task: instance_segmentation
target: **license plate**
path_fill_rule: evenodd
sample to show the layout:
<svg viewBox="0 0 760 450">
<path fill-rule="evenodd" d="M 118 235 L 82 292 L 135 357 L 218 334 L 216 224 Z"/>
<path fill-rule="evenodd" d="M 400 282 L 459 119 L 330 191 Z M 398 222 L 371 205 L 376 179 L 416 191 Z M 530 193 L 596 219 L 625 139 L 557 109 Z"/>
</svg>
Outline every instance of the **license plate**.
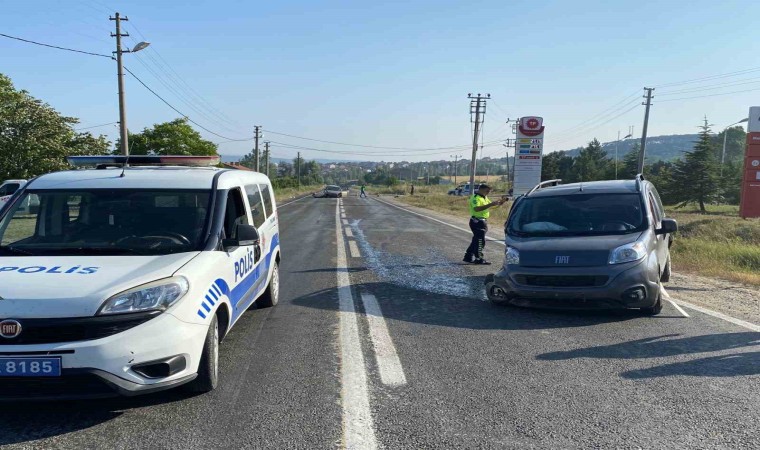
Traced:
<svg viewBox="0 0 760 450">
<path fill-rule="evenodd" d="M 61 376 L 61 357 L 40 358 L 30 357 L 0 357 L 0 377 L 56 377 Z"/>
</svg>

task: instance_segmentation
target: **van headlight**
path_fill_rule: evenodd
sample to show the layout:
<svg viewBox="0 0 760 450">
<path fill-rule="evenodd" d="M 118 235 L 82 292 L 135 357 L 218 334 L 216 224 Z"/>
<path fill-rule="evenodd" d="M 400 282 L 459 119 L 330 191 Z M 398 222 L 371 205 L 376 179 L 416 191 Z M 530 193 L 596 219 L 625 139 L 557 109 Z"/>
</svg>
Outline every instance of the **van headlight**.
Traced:
<svg viewBox="0 0 760 450">
<path fill-rule="evenodd" d="M 123 292 L 116 295 L 106 300 L 100 308 L 97 314 L 102 315 L 137 312 L 156 310 L 162 311 L 167 309 L 175 303 L 186 294 L 189 288 L 189 284 L 186 278 L 178 276 L 145 284 Z"/>
<path fill-rule="evenodd" d="M 647 253 L 645 245 L 640 242 L 634 242 L 618 247 L 611 252 L 609 260 L 609 264 L 617 264 L 636 261 L 645 257 Z"/>
<path fill-rule="evenodd" d="M 505 265 L 520 265 L 520 256 L 519 252 L 516 248 L 507 246 L 505 256 Z"/>
</svg>

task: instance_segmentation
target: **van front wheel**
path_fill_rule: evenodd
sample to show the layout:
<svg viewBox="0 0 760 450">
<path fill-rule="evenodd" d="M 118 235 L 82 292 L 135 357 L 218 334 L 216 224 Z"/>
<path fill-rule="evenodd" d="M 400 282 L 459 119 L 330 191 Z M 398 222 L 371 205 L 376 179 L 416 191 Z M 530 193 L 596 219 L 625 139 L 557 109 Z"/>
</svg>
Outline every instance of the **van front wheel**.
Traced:
<svg viewBox="0 0 760 450">
<path fill-rule="evenodd" d="M 262 308 L 272 307 L 278 304 L 279 298 L 279 265 L 276 261 L 272 268 L 271 278 L 268 286 L 260 298 L 256 301 L 257 307 Z"/>
</svg>

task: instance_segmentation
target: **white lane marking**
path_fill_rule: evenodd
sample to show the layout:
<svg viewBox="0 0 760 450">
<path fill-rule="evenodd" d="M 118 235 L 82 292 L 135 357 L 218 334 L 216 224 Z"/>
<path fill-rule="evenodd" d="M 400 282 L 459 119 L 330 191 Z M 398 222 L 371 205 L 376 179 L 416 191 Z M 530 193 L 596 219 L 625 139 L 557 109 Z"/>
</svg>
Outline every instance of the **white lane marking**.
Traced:
<svg viewBox="0 0 760 450">
<path fill-rule="evenodd" d="M 379 305 L 374 295 L 362 292 L 361 296 L 369 325 L 370 334 L 375 352 L 376 358 L 381 380 L 385 385 L 394 386 L 401 386 L 407 383 L 404 372 Z"/>
<path fill-rule="evenodd" d="M 743 320 L 732 317 L 722 313 L 718 312 L 677 299 L 671 298 L 673 302 L 690 309 L 692 309 L 711 316 L 715 317 L 756 332 L 760 332 L 760 326 Z"/>
<path fill-rule="evenodd" d="M 348 220 L 344 219 L 340 221 L 343 223 L 341 224 L 345 225 L 349 225 Z"/>
<path fill-rule="evenodd" d="M 347 217 L 345 213 L 341 213 L 341 219 L 346 219 Z"/>
<path fill-rule="evenodd" d="M 459 230 L 463 231 L 467 233 L 471 233 L 471 231 L 455 225 L 421 214 L 415 212 L 405 208 L 397 206 L 391 203 L 386 202 L 376 198 L 374 199 L 379 202 L 384 204 L 407 212 L 430 220 L 440 223 Z M 486 240 L 498 243 L 498 244 L 505 245 L 505 241 L 486 236 Z"/>
<path fill-rule="evenodd" d="M 310 196 L 306 196 L 283 204 L 276 205 L 279 207 L 283 207 L 299 201 L 309 197 Z"/>
<path fill-rule="evenodd" d="M 676 309 L 683 315 L 683 317 L 689 318 L 691 316 L 683 310 L 678 304 L 676 304 L 665 289 L 665 288 L 661 286 L 661 291 L 665 299 Z"/>
<path fill-rule="evenodd" d="M 336 227 L 337 261 L 336 265 L 338 292 L 340 309 L 339 315 L 340 321 L 340 330 L 339 339 L 341 351 L 341 393 L 343 416 L 343 447 L 350 449 L 376 449 L 377 445 L 369 403 L 368 380 L 358 329 L 358 320 L 351 291 L 344 239 L 339 220 L 339 202 L 336 206 Z"/>
<path fill-rule="evenodd" d="M 359 258 L 361 257 L 361 253 L 355 240 L 350 240 L 348 241 L 350 253 L 352 258 Z"/>
<path fill-rule="evenodd" d="M 345 234 L 348 237 L 354 237 L 353 232 L 351 228 L 344 228 Z"/>
</svg>

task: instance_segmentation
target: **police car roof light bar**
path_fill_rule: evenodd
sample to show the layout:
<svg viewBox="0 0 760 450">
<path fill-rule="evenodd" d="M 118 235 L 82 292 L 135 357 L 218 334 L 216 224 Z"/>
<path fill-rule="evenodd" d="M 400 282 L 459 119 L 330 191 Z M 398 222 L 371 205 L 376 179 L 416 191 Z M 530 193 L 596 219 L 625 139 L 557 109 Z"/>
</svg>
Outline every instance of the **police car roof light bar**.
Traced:
<svg viewBox="0 0 760 450">
<path fill-rule="evenodd" d="M 220 156 L 202 156 L 164 155 L 160 156 L 146 155 L 125 156 L 121 155 L 119 156 L 73 156 L 67 157 L 69 164 L 75 167 L 84 167 L 93 166 L 102 168 L 109 167 L 122 167 L 127 165 L 136 166 L 177 166 L 200 167 L 212 167 L 218 165 L 221 159 Z"/>
<path fill-rule="evenodd" d="M 562 181 L 561 179 L 552 179 L 554 180 L 549 180 L 541 182 L 534 187 L 527 193 L 525 195 L 526 197 L 533 193 L 535 191 L 542 188 L 549 186 L 555 186 L 559 185 Z"/>
</svg>

